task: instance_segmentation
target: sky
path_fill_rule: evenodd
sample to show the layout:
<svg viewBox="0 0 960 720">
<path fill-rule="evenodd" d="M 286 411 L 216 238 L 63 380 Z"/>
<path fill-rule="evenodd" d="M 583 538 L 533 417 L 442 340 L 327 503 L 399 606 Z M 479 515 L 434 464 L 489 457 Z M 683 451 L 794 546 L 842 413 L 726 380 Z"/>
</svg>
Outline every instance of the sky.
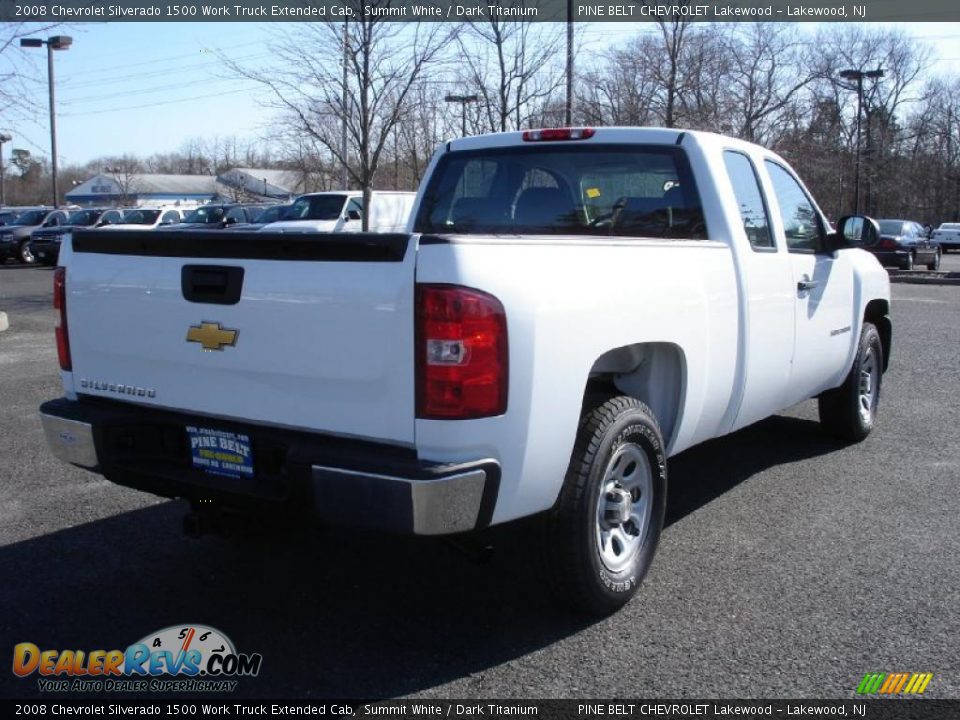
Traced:
<svg viewBox="0 0 960 720">
<path fill-rule="evenodd" d="M 281 24 L 261 23 L 80 23 L 60 32 L 74 36 L 74 45 L 68 50 L 55 53 L 58 138 L 60 165 L 83 163 L 97 157 L 129 153 L 140 157 L 179 150 L 190 138 L 234 137 L 257 142 L 269 138 L 272 111 L 257 101 L 265 95 L 263 89 L 251 81 L 231 77 L 220 57 L 221 52 L 236 60 L 254 65 L 270 61 L 269 39 L 282 29 Z M 8 148 L 23 148 L 38 156 L 49 156 L 49 136 L 45 50 L 37 49 L 33 96 L 24 100 L 33 109 L 32 120 L 12 123 L 0 115 L 0 129 L 15 136 Z M 900 23 L 896 24 L 930 45 L 938 59 L 933 72 L 960 74 L 960 23 Z M 582 26 L 586 49 L 615 44 L 642 29 L 639 24 L 602 23 Z M 806 23 L 803 30 L 813 31 L 816 24 Z"/>
</svg>

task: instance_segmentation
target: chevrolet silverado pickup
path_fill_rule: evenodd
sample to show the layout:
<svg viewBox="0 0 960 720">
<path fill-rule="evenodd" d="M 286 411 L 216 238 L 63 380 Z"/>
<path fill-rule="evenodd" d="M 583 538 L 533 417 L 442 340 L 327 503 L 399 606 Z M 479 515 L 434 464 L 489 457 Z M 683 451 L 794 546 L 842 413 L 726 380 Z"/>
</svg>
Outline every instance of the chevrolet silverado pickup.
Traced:
<svg viewBox="0 0 960 720">
<path fill-rule="evenodd" d="M 543 519 L 545 561 L 566 600 L 589 613 L 611 613 L 632 597 L 650 565 L 664 524 L 668 457 L 815 397 L 825 428 L 850 442 L 864 439 L 874 425 L 891 343 L 889 279 L 873 256 L 856 246 L 876 241 L 876 222 L 861 216 L 842 218 L 834 231 L 798 176 L 782 158 L 759 146 L 711 133 L 647 128 L 559 128 L 454 139 L 438 149 L 427 172 L 405 233 L 328 234 L 76 232 L 65 242 L 54 278 L 57 346 L 65 395 L 40 407 L 45 435 L 56 456 L 120 484 L 162 496 L 184 498 L 199 508 L 246 508 L 306 514 L 322 522 L 420 534 L 461 534 L 537 514 Z"/>
</svg>

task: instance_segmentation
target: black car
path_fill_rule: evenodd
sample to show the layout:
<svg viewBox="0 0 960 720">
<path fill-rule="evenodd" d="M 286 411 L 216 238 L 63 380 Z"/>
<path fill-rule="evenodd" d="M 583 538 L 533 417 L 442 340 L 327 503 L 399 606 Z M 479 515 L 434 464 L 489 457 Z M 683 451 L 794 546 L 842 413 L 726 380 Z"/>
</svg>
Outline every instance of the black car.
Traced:
<svg viewBox="0 0 960 720">
<path fill-rule="evenodd" d="M 82 228 L 101 227 L 105 225 L 118 223 L 122 221 L 122 210 L 106 208 L 76 210 L 67 217 L 64 224 L 53 227 L 46 227 L 33 231 L 29 247 L 31 253 L 38 263 L 53 266 L 58 262 L 60 246 L 64 235 L 71 232 L 75 229 Z"/>
<path fill-rule="evenodd" d="M 20 210 L 10 209 L 0 209 L 0 226 L 11 224 L 15 221 L 20 214 Z"/>
<path fill-rule="evenodd" d="M 863 248 L 875 255 L 884 266 L 894 266 L 906 270 L 911 270 L 917 265 L 924 265 L 930 270 L 940 269 L 941 250 L 938 243 L 930 239 L 929 235 L 922 225 L 914 221 L 898 219 L 879 219 L 879 235 L 876 242 Z"/>
<path fill-rule="evenodd" d="M 185 216 L 182 222 L 173 225 L 157 227 L 157 231 L 172 232 L 203 229 L 210 230 L 220 230 L 235 224 L 245 223 L 252 223 L 257 215 L 268 206 L 263 204 L 209 204 L 198 207 Z"/>
</svg>

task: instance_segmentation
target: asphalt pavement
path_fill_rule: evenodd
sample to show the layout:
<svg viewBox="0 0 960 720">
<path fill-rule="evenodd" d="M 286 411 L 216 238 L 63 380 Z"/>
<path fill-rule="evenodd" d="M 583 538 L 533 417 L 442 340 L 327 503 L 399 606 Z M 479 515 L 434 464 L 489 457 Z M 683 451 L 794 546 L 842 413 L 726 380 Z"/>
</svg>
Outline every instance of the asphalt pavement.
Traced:
<svg viewBox="0 0 960 720">
<path fill-rule="evenodd" d="M 47 649 L 120 649 L 156 630 L 177 624 L 202 623 L 221 629 L 244 652 L 260 652 L 264 659 L 260 676 L 241 680 L 237 696 L 382 698 L 409 695 L 453 698 L 725 697 L 850 698 L 865 672 L 933 672 L 926 696 L 960 698 L 960 444 L 955 440 L 960 421 L 960 286 L 893 285 L 894 351 L 884 383 L 878 427 L 864 443 L 840 446 L 820 433 L 813 401 L 671 459 L 668 522 L 653 568 L 636 600 L 605 621 L 585 621 L 553 606 L 538 560 L 536 523 L 521 524 L 492 535 L 493 554 L 481 563 L 475 552 L 437 540 L 389 537 L 362 531 L 293 531 L 232 539 L 185 539 L 180 529 L 185 506 L 119 487 L 55 460 L 45 447 L 36 410 L 41 401 L 60 395 L 50 302 L 50 269 L 0 265 L 0 309 L 8 312 L 11 328 L 0 335 L 0 668 L 15 643 L 28 641 Z M 37 682 L 0 669 L 0 697 L 38 696 Z M 960 269 L 960 254 L 947 255 L 943 269 Z"/>
</svg>

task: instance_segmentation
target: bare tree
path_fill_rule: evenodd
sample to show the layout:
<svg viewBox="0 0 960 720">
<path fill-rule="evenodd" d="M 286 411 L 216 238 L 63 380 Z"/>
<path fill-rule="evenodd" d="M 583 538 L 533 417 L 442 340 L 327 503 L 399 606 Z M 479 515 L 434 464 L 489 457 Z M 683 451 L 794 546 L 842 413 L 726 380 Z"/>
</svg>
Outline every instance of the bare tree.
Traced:
<svg viewBox="0 0 960 720">
<path fill-rule="evenodd" d="M 537 23 L 501 19 L 492 16 L 481 20 L 468 22 L 458 38 L 463 64 L 462 81 L 467 88 L 480 96 L 480 103 L 477 114 L 482 118 L 482 128 L 487 131 L 504 131 L 524 127 L 531 117 L 537 114 L 563 84 L 564 78 L 557 63 L 564 34 L 564 27 L 555 23 Z M 535 0 L 505 0 L 500 6 L 535 6 Z"/>
<path fill-rule="evenodd" d="M 234 72 L 258 82 L 270 90 L 272 106 L 281 110 L 286 121 L 314 140 L 338 163 L 347 166 L 350 178 L 363 190 L 365 207 L 369 208 L 373 181 L 394 128 L 411 111 L 408 102 L 411 90 L 426 68 L 438 60 L 452 32 L 445 23 L 400 23 L 387 21 L 385 16 L 391 9 L 392 0 L 350 0 L 344 5 L 353 10 L 353 16 L 347 24 L 329 21 L 299 25 L 295 32 L 284 32 L 271 47 L 279 65 L 266 70 L 244 66 L 225 58 L 228 65 Z M 348 141 L 346 155 L 341 148 L 342 122 L 346 125 Z M 363 229 L 368 230 L 369 213 L 364 213 Z"/>
<path fill-rule="evenodd" d="M 118 200 L 120 205 L 129 205 L 140 191 L 139 177 L 142 171 L 141 161 L 130 153 L 117 157 L 104 159 L 104 173 L 116 184 Z"/>
</svg>

